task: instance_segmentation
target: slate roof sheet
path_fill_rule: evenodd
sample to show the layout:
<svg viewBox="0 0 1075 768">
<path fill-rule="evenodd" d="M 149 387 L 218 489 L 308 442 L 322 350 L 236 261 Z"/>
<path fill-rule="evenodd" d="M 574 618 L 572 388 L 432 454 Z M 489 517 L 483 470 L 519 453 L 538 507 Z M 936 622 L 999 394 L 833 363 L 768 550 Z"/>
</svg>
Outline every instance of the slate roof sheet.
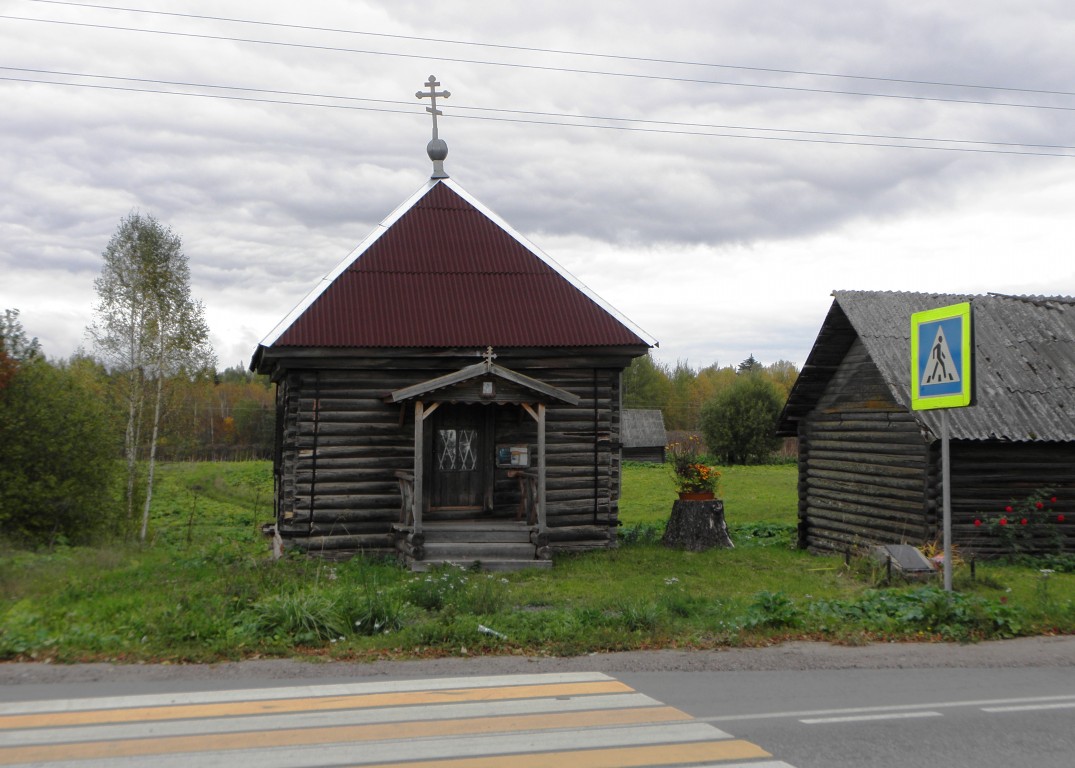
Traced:
<svg viewBox="0 0 1075 768">
<path fill-rule="evenodd" d="M 624 409 L 622 413 L 621 434 L 621 440 L 624 447 L 635 448 L 665 446 L 668 440 L 662 412 L 658 409 Z"/>
<path fill-rule="evenodd" d="M 865 291 L 835 291 L 832 306 L 782 416 L 781 432 L 794 435 L 796 422 L 812 408 L 856 336 L 861 339 L 898 404 L 910 407 L 910 315 L 915 312 L 970 301 L 972 308 L 975 355 L 975 403 L 969 407 L 948 409 L 951 439 L 1027 441 L 1075 441 L 1075 297 L 976 295 Z M 936 437 L 940 432 L 940 411 L 914 411 L 916 419 Z"/>
</svg>

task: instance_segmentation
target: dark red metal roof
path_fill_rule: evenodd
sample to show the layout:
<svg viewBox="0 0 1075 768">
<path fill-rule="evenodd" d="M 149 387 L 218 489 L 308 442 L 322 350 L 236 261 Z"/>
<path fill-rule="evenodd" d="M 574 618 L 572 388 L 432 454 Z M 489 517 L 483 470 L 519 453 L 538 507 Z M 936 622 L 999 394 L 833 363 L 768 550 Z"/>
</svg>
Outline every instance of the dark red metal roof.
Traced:
<svg viewBox="0 0 1075 768">
<path fill-rule="evenodd" d="M 446 183 L 437 182 L 347 266 L 269 346 L 273 347 L 445 347 L 468 346 L 519 347 L 601 346 L 650 346 L 646 341 Z"/>
</svg>

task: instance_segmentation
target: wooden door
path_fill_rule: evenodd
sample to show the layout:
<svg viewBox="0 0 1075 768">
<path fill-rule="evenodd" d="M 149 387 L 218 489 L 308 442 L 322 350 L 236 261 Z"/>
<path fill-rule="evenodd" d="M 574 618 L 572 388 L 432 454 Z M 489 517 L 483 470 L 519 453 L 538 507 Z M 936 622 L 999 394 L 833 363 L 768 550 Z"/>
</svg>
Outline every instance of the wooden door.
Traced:
<svg viewBox="0 0 1075 768">
<path fill-rule="evenodd" d="M 486 467 L 488 460 L 485 442 L 485 409 L 480 405 L 446 404 L 441 405 L 433 415 L 432 453 L 429 464 L 431 468 L 430 512 L 452 510 L 463 512 L 479 512 L 484 508 Z"/>
</svg>

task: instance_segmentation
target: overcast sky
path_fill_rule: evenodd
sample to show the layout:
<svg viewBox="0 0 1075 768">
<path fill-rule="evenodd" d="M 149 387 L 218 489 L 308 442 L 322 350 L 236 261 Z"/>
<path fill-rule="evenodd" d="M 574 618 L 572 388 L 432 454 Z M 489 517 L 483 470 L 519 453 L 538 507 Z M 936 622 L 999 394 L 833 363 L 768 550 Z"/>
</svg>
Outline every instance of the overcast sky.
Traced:
<svg viewBox="0 0 1075 768">
<path fill-rule="evenodd" d="M 14 308 L 50 357 L 65 357 L 86 342 L 103 248 L 131 210 L 153 215 L 181 236 L 191 269 L 193 295 L 204 302 L 220 367 L 247 363 L 259 340 L 378 223 L 429 179 L 430 119 L 415 94 L 432 73 L 452 95 L 441 103 L 440 133 L 450 147 L 445 170 L 461 185 L 661 344 L 654 354 L 665 363 L 734 365 L 751 354 L 766 364 L 783 359 L 802 366 L 836 289 L 1075 295 L 1072 212 L 1075 200 L 1075 9 L 1068 0 L 801 2 L 687 0 L 598 2 L 275 0 L 133 0 L 99 4 L 0 0 L 0 310 Z"/>
</svg>

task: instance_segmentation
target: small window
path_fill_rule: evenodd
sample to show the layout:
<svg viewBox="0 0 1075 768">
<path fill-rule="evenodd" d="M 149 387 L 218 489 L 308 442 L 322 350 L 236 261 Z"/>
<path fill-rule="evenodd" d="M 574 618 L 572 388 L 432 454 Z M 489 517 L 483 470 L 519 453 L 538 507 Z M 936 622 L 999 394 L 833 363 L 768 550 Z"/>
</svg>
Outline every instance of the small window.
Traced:
<svg viewBox="0 0 1075 768">
<path fill-rule="evenodd" d="M 475 448 L 477 437 L 477 430 L 447 429 L 439 429 L 437 433 L 436 449 L 437 453 L 438 467 L 439 471 L 473 471 L 477 465 L 477 456 Z"/>
</svg>

